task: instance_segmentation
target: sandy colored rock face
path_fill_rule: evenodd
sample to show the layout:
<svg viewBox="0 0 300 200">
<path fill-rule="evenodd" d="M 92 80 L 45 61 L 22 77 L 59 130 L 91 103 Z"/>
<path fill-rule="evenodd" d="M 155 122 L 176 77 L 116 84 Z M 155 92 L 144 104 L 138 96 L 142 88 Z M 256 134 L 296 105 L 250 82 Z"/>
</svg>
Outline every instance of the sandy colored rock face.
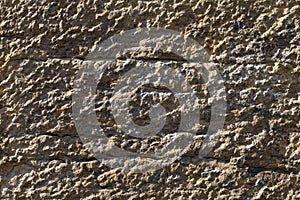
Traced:
<svg viewBox="0 0 300 200">
<path fill-rule="evenodd" d="M 300 61 L 300 1 L 269 1 L 265 0 L 251 1 L 214 1 L 208 0 L 198 1 L 60 1 L 14 1 L 2 0 L 0 4 L 0 141 L 0 197 L 4 199 L 176 199 L 300 199 L 300 193 Z M 172 113 L 161 133 L 155 136 L 141 140 L 127 137 L 116 129 L 105 104 L 105 99 L 109 98 L 119 73 L 142 62 L 161 63 L 175 68 L 186 77 L 196 91 L 201 109 L 200 116 L 200 125 L 197 130 L 198 140 L 194 141 L 187 152 L 170 165 L 152 172 L 140 173 L 125 173 L 118 169 L 113 169 L 105 165 L 94 156 L 84 145 L 78 134 L 72 112 L 72 98 L 76 76 L 90 51 L 107 39 L 123 31 L 147 27 L 158 27 L 175 30 L 195 40 L 204 47 L 223 78 L 227 99 L 227 106 L 225 123 L 214 149 L 207 155 L 205 160 L 198 159 L 199 149 L 209 125 L 211 115 L 210 108 L 209 94 L 200 75 L 182 58 L 166 52 L 139 51 L 118 57 L 100 83 L 98 95 L 99 100 L 96 105 L 99 124 L 105 128 L 107 137 L 114 141 L 117 146 L 127 151 L 138 152 L 146 152 L 161 148 L 165 143 L 161 136 L 177 130 L 181 111 L 179 103 L 166 89 L 149 85 L 140 89 L 131 103 L 134 120 L 138 125 L 146 125 L 150 123 L 147 113 L 152 104 L 161 99 L 168 112 Z M 157 92 L 156 96 L 140 97 L 149 90 Z"/>
</svg>

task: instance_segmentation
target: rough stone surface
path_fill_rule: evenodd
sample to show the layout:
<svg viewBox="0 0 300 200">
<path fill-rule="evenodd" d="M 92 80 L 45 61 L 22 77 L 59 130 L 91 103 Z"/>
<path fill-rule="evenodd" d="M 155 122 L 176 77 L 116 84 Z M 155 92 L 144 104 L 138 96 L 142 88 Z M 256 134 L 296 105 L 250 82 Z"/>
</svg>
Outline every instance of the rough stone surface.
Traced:
<svg viewBox="0 0 300 200">
<path fill-rule="evenodd" d="M 236 1 L 232 0 L 146 1 L 95 1 L 53 1 L 49 0 L 33 1 L 2 0 L 0 4 L 0 99 L 0 199 L 167 199 L 300 199 L 300 95 L 300 0 L 262 0 Z M 196 40 L 207 50 L 225 80 L 228 106 L 225 125 L 215 149 L 210 153 L 205 162 L 197 159 L 197 143 L 192 146 L 190 151 L 168 167 L 152 172 L 141 174 L 125 174 L 104 165 L 85 149 L 77 133 L 72 117 L 72 97 L 75 75 L 90 49 L 116 33 L 138 27 L 162 27 L 179 31 Z M 202 129 L 206 130 L 207 110 L 209 106 L 204 99 L 202 116 L 204 120 Z M 125 149 L 134 150 L 135 146 L 119 140 L 119 145 Z M 152 57 L 153 62 L 161 62 L 166 54 Z M 147 55 L 141 53 L 132 60 L 146 60 Z M 170 56 L 169 62 L 180 63 L 180 60 Z M 125 61 L 120 59 L 119 67 Z"/>
</svg>

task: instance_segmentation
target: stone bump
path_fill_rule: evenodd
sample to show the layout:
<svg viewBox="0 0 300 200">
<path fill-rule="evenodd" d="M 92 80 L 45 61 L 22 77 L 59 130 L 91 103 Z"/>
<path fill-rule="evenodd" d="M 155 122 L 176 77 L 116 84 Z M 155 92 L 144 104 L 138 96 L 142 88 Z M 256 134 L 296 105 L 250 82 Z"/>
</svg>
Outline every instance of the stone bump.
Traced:
<svg viewBox="0 0 300 200">
<path fill-rule="evenodd" d="M 152 0 L 148 1 L 114 0 L 61 1 L 47 0 L 1 0 L 0 5 L 0 187 L 0 199 L 295 199 L 300 199 L 300 61 L 300 0 L 289 1 L 253 0 L 246 1 L 224 0 Z M 199 159 L 199 150 L 209 126 L 211 102 L 210 95 L 200 73 L 182 58 L 169 52 L 161 52 L 154 49 L 139 50 L 119 56 L 110 67 L 98 86 L 98 99 L 95 108 L 99 123 L 105 128 L 107 138 L 117 146 L 129 152 L 147 153 L 164 147 L 167 142 L 163 136 L 176 131 L 182 109 L 179 104 L 166 88 L 148 85 L 138 90 L 130 104 L 133 122 L 141 126 L 151 123 L 149 115 L 150 104 L 161 102 L 165 107 L 168 122 L 157 135 L 142 139 L 131 137 L 118 131 L 109 113 L 109 98 L 112 94 L 111 88 L 116 85 L 117 77 L 127 69 L 144 62 L 167 65 L 186 77 L 199 98 L 200 122 L 197 127 L 196 138 L 185 153 L 169 165 L 155 171 L 144 173 L 125 173 L 119 169 L 111 168 L 95 158 L 79 137 L 72 113 L 72 97 L 76 76 L 87 55 L 102 42 L 129 29 L 158 27 L 177 31 L 197 41 L 205 50 L 211 62 L 215 64 L 224 82 L 227 105 L 225 123 L 215 146 L 204 159 Z M 149 90 L 156 91 L 155 95 L 151 96 Z"/>
</svg>

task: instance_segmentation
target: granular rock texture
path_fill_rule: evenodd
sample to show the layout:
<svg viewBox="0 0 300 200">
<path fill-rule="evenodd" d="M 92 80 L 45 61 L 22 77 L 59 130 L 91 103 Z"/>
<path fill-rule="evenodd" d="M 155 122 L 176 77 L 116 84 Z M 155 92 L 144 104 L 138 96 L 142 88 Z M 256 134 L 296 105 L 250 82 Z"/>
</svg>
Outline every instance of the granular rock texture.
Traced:
<svg viewBox="0 0 300 200">
<path fill-rule="evenodd" d="M 0 115 L 0 199 L 176 199 L 300 199 L 300 58 L 300 0 L 281 0 L 277 1 L 265 0 L 205 0 L 119 1 L 115 0 L 59 1 L 45 0 L 33 1 L 2 0 L 0 6 Z M 72 98 L 75 77 L 83 61 L 91 49 L 103 41 L 120 32 L 139 27 L 161 27 L 176 30 L 194 39 L 204 47 L 211 57 L 211 61 L 216 64 L 225 82 L 227 97 L 227 105 L 226 120 L 217 145 L 204 161 L 197 158 L 198 146 L 196 142 L 187 153 L 171 165 L 157 171 L 140 174 L 123 173 L 102 164 L 84 147 L 77 133 L 72 116 Z M 150 62 L 168 62 L 180 64 L 181 60 L 171 56 L 166 59 L 165 54 L 152 57 Z M 204 120 L 210 116 L 207 112 L 209 107 L 204 99 L 202 114 L 204 131 L 207 125 Z M 141 54 L 130 59 L 135 60 L 148 60 L 147 55 Z M 125 149 L 130 149 L 130 145 L 119 143 Z M 125 62 L 123 57 L 119 63 Z"/>
</svg>

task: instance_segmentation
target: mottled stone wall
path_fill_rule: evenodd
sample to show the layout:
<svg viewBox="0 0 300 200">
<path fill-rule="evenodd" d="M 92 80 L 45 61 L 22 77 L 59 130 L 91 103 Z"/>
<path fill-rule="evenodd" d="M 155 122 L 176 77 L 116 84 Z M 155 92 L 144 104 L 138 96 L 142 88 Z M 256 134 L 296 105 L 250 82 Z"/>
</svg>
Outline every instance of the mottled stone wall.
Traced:
<svg viewBox="0 0 300 200">
<path fill-rule="evenodd" d="M 33 1 L 1 0 L 0 9 L 0 113 L 0 199 L 175 199 L 300 199 L 300 124 L 299 120 L 300 100 L 300 0 L 248 0 L 202 0 L 178 1 L 174 0 L 152 1 L 95 1 L 53 1 L 49 0 Z M 83 61 L 91 48 L 119 32 L 139 27 L 161 27 L 176 30 L 198 41 L 207 51 L 218 68 L 225 82 L 227 97 L 227 111 L 225 124 L 217 145 L 204 162 L 197 158 L 197 145 L 192 146 L 190 151 L 168 167 L 152 172 L 141 174 L 126 174 L 106 167 L 84 148 L 75 128 L 72 115 L 72 96 L 75 77 Z M 205 122 L 207 116 L 205 102 L 201 115 Z M 169 62 L 180 63 L 177 59 L 172 58 Z M 159 54 L 153 62 L 161 61 Z"/>
</svg>

